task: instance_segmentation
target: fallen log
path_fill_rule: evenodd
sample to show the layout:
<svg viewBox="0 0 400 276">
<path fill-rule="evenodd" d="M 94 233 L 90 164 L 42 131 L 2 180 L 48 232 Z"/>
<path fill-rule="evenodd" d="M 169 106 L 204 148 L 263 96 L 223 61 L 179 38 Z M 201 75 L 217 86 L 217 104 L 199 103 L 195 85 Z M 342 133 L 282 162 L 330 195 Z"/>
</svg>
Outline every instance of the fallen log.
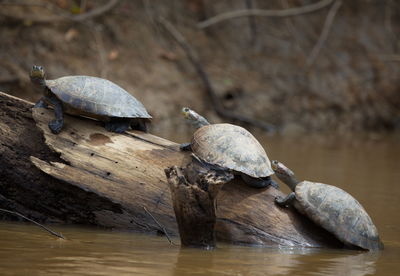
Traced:
<svg viewBox="0 0 400 276">
<path fill-rule="evenodd" d="M 136 131 L 131 131 L 121 134 L 107 132 L 98 121 L 70 116 L 65 116 L 65 127 L 59 135 L 52 134 L 46 125 L 54 116 L 52 110 L 31 108 L 33 104 L 0 92 L 0 208 L 16 211 L 38 221 L 93 225 L 117 229 L 137 231 L 149 233 L 163 233 L 164 229 L 169 235 L 179 235 L 175 217 L 170 192 L 164 172 L 166 168 L 174 166 L 185 167 L 190 160 L 190 154 L 179 151 L 179 145 L 153 135 Z M 273 188 L 257 189 L 248 187 L 239 179 L 234 179 L 223 186 L 217 197 L 217 203 L 215 232 L 218 241 L 225 241 L 230 243 L 253 244 L 269 246 L 320 247 L 335 247 L 339 244 L 332 236 L 292 209 L 281 209 L 274 204 L 274 198 L 283 193 Z M 2 219 L 12 219 L 3 215 Z"/>
</svg>

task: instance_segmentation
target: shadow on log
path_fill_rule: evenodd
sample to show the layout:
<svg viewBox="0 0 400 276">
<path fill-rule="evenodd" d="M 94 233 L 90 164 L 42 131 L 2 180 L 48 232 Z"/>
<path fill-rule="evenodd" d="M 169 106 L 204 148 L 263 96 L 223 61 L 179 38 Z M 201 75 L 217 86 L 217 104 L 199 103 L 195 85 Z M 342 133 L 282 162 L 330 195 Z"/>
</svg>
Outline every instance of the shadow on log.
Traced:
<svg viewBox="0 0 400 276">
<path fill-rule="evenodd" d="M 164 169 L 173 166 L 184 167 L 191 161 L 188 153 L 179 151 L 179 145 L 153 135 L 135 131 L 118 134 L 105 131 L 100 122 L 89 119 L 65 116 L 65 129 L 58 135 L 52 134 L 46 125 L 54 116 L 52 110 L 40 109 L 32 109 L 32 104 L 0 92 L 0 208 L 16 211 L 38 221 L 93 225 L 110 228 L 150 233 L 164 232 L 145 209 L 152 214 L 170 235 L 179 235 L 170 193 Z M 235 179 L 223 186 L 218 194 L 215 231 L 217 240 L 231 243 L 252 244 L 267 246 L 330 247 L 338 245 L 332 236 L 292 209 L 281 209 L 274 205 L 274 197 L 283 194 L 276 189 L 254 189 L 244 185 L 240 179 Z M 3 219 L 14 219 L 7 216 Z"/>
</svg>

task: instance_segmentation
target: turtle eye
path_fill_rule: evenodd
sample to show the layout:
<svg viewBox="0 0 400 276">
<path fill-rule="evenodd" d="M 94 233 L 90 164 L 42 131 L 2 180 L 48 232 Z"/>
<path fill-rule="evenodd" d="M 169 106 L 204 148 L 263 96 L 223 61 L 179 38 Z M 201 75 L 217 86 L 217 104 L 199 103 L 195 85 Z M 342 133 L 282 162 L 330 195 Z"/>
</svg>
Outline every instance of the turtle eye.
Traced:
<svg viewBox="0 0 400 276">
<path fill-rule="evenodd" d="M 40 66 L 33 65 L 32 68 L 33 71 L 39 71 L 40 69 L 40 71 L 44 69 L 42 68 L 44 67 Z"/>
</svg>

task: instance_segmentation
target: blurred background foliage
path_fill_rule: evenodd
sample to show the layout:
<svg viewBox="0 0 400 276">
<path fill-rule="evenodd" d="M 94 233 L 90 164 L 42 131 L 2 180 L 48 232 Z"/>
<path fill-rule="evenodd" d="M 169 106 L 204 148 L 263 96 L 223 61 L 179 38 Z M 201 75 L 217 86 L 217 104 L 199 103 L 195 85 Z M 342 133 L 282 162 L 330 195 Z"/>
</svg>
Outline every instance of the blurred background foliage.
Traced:
<svg viewBox="0 0 400 276">
<path fill-rule="evenodd" d="M 0 90 L 33 101 L 40 97 L 31 87 L 27 73 L 33 64 L 45 66 L 49 79 L 69 75 L 90 75 L 106 78 L 120 85 L 142 101 L 154 118 L 152 132 L 160 135 L 185 133 L 189 129 L 180 116 L 181 107 L 188 106 L 203 114 L 212 122 L 231 121 L 230 116 L 224 117 L 221 111 L 272 124 L 283 133 L 332 132 L 341 134 L 359 132 L 395 131 L 400 129 L 400 81 L 399 76 L 400 54 L 400 2 L 393 0 L 276 0 L 272 1 L 252 0 L 131 0 L 47 0 L 2 0 L 0 4 Z M 212 88 L 212 96 L 198 70 L 188 57 L 186 47 L 179 44 L 168 26 L 183 38 Z M 227 12 L 249 10 L 253 10 L 250 16 L 235 16 L 205 27 L 204 21 Z M 243 124 L 250 128 L 255 124 Z M 307 12 L 310 7 L 315 9 Z"/>
</svg>

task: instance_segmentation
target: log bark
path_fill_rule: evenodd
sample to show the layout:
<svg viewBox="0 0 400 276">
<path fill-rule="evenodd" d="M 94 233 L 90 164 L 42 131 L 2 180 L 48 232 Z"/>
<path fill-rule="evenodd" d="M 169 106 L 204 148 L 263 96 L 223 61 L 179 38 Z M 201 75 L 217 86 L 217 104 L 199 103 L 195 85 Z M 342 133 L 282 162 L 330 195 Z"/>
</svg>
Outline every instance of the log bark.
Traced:
<svg viewBox="0 0 400 276">
<path fill-rule="evenodd" d="M 173 166 L 184 167 L 190 160 L 189 153 L 179 151 L 178 144 L 155 136 L 137 131 L 129 131 L 123 134 L 110 133 L 103 128 L 100 122 L 79 117 L 65 116 L 65 129 L 59 134 L 54 136 L 49 130 L 47 124 L 54 116 L 52 110 L 40 109 L 32 109 L 32 104 L 0 92 L 0 208 L 14 210 L 38 221 L 93 225 L 104 227 L 152 233 L 164 232 L 148 213 L 149 211 L 170 235 L 178 235 L 178 229 L 172 205 L 172 201 L 164 169 Z M 292 209 L 281 209 L 274 204 L 275 196 L 284 194 L 274 188 L 262 189 L 254 189 L 247 186 L 239 179 L 235 179 L 223 186 L 217 197 L 217 204 L 215 233 L 218 241 L 269 246 L 322 247 L 333 247 L 339 245 L 332 236 Z M 3 219 L 15 219 L 4 214 L 0 214 Z"/>
<path fill-rule="evenodd" d="M 215 248 L 216 243 L 215 234 L 216 212 L 215 202 L 219 191 L 223 185 L 233 179 L 233 175 L 228 172 L 221 172 L 213 171 L 202 167 L 198 162 L 192 162 L 185 168 L 180 168 L 174 166 L 165 170 L 171 192 L 172 201 L 179 230 L 181 242 L 181 246 L 209 249 Z"/>
</svg>

